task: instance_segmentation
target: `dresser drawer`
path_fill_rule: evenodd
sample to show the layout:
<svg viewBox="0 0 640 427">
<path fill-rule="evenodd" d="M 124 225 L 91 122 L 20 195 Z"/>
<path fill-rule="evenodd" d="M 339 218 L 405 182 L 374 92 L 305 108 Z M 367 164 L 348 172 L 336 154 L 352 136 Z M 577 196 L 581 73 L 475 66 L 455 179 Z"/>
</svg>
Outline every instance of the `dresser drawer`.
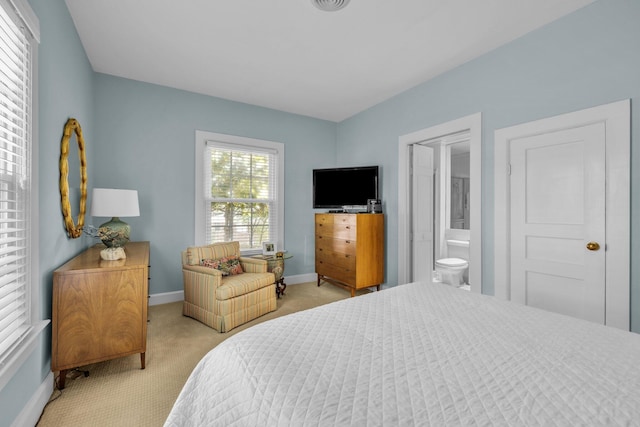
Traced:
<svg viewBox="0 0 640 427">
<path fill-rule="evenodd" d="M 347 223 L 315 223 L 315 232 L 316 236 L 331 236 L 335 238 L 343 239 L 356 240 L 356 228 L 354 225 Z"/>
<path fill-rule="evenodd" d="M 336 225 L 349 225 L 353 226 L 350 228 L 355 228 L 357 221 L 355 215 L 349 214 L 334 214 L 333 217 L 333 223 Z"/>
<path fill-rule="evenodd" d="M 356 275 L 355 269 L 348 268 L 344 268 L 337 266 L 329 264 L 323 264 L 316 261 L 316 270 L 319 275 L 326 276 L 333 278 L 341 282 L 348 283 L 355 283 Z"/>
<path fill-rule="evenodd" d="M 321 224 L 325 224 L 323 225 L 329 224 L 333 224 L 334 220 L 333 221 L 334 214 L 316 214 L 315 217 L 315 221 L 316 225 Z"/>
<path fill-rule="evenodd" d="M 341 254 L 347 254 L 355 256 L 356 252 L 356 240 L 349 240 L 334 238 L 326 236 L 316 236 L 316 250 L 340 253 Z"/>
<path fill-rule="evenodd" d="M 316 259 L 316 264 L 331 265 L 338 266 L 336 267 L 355 269 L 356 265 L 356 259 L 355 255 L 340 253 L 335 252 L 330 250 L 323 250 L 318 248 L 315 253 Z"/>
</svg>

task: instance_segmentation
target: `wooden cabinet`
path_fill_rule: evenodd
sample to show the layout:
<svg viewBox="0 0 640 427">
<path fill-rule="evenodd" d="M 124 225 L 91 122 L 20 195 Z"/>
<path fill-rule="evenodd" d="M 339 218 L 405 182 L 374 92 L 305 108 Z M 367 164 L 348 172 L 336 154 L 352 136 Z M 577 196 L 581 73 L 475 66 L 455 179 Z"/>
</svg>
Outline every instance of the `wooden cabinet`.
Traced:
<svg viewBox="0 0 640 427">
<path fill-rule="evenodd" d="M 101 244 L 89 248 L 53 272 L 52 343 L 51 371 L 60 371 L 59 388 L 64 388 L 67 370 L 86 365 L 133 354 L 140 353 L 141 368 L 145 369 L 148 294 L 149 242 L 129 242 L 125 247 L 126 259 L 107 261 L 101 259 L 100 252 L 105 247 Z"/>
<path fill-rule="evenodd" d="M 384 215 L 367 213 L 359 214 L 326 214 L 315 214 L 315 263 L 319 287 L 322 280 L 347 288 L 353 297 L 356 290 L 376 286 L 378 290 L 384 279 Z"/>
</svg>

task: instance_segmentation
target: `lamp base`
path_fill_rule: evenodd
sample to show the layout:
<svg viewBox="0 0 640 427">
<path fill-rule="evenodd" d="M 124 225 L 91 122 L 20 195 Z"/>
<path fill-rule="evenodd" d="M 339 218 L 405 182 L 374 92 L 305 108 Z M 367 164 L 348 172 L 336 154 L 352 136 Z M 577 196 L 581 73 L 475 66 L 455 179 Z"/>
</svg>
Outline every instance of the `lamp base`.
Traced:
<svg viewBox="0 0 640 427">
<path fill-rule="evenodd" d="M 130 226 L 126 223 L 122 221 L 117 217 L 113 217 L 111 220 L 101 225 L 98 229 L 98 236 L 107 247 L 122 247 L 129 241 L 130 233 Z"/>
<path fill-rule="evenodd" d="M 108 247 L 110 248 L 103 249 L 100 253 L 102 259 L 110 261 L 121 259 L 125 259 L 126 255 L 125 251 L 123 247 Z"/>
</svg>

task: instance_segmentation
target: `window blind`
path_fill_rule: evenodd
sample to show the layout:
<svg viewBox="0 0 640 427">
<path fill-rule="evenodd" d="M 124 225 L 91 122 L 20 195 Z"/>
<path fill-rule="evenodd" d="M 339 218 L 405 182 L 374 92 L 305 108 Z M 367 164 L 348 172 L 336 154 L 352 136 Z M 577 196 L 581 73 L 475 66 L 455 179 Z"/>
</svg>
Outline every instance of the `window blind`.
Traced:
<svg viewBox="0 0 640 427">
<path fill-rule="evenodd" d="M 31 111 L 32 63 L 32 39 L 22 23 L 2 1 L 0 9 L 0 208 L 0 367 L 4 364 L 7 358 L 29 332 L 31 325 L 30 301 L 29 232 L 28 228 L 30 211 L 31 160 Z"/>
<path fill-rule="evenodd" d="M 239 241 L 242 251 L 261 250 L 263 242 L 276 242 L 278 234 L 278 212 L 277 193 L 278 163 L 277 150 L 263 147 L 207 141 L 204 159 L 204 204 L 206 223 L 206 242 Z"/>
</svg>

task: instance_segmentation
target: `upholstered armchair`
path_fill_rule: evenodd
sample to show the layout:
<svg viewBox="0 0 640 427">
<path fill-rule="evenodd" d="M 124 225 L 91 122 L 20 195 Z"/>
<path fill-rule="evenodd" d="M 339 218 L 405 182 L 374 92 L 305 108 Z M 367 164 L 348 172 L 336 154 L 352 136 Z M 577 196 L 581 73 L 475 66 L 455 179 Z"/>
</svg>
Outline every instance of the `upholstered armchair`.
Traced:
<svg viewBox="0 0 640 427">
<path fill-rule="evenodd" d="M 225 332 L 269 312 L 276 310 L 277 304 L 274 274 L 267 271 L 267 262 L 264 260 L 240 256 L 239 242 L 226 242 L 197 247 L 190 247 L 182 253 L 182 265 L 184 289 L 183 315 L 193 318 L 220 332 Z M 242 272 L 238 274 L 237 259 Z"/>
</svg>

